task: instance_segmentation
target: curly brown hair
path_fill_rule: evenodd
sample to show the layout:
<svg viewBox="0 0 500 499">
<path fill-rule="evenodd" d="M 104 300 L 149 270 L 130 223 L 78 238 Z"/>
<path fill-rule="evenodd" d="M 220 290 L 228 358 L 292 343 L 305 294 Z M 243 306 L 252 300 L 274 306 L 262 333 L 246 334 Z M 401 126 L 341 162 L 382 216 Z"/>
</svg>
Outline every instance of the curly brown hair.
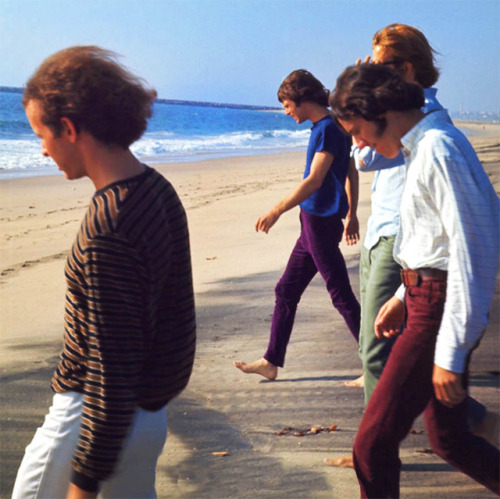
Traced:
<svg viewBox="0 0 500 499">
<path fill-rule="evenodd" d="M 281 103 L 285 99 L 293 101 L 298 106 L 304 101 L 314 102 L 327 108 L 329 92 L 318 79 L 313 76 L 309 71 L 302 69 L 294 71 L 284 79 L 278 91 L 278 99 Z"/>
<path fill-rule="evenodd" d="M 155 89 L 147 88 L 145 83 L 117 62 L 117 56 L 114 52 L 95 46 L 76 46 L 62 50 L 47 58 L 28 81 L 23 96 L 23 105 L 26 106 L 31 99 L 39 101 L 43 110 L 43 123 L 51 129 L 55 136 L 60 136 L 62 129 L 61 118 L 65 117 L 71 120 L 78 131 L 82 129 L 104 144 L 117 145 L 126 149 L 143 134 L 147 126 L 147 120 L 152 114 L 152 106 L 157 95 Z"/>
</svg>

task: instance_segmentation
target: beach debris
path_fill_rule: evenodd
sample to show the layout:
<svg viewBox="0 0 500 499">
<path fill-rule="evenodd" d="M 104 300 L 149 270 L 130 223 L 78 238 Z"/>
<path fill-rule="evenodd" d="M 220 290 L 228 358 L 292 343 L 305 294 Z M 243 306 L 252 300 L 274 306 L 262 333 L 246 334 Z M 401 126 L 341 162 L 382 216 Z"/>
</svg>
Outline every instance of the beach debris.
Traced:
<svg viewBox="0 0 500 499">
<path fill-rule="evenodd" d="M 217 451 L 215 452 L 211 452 L 212 456 L 220 457 L 224 457 L 229 455 L 229 451 Z"/>
<path fill-rule="evenodd" d="M 206 257 L 207 262 L 208 261 L 212 261 L 217 259 L 217 256 L 213 256 L 215 257 Z"/>
<path fill-rule="evenodd" d="M 288 433 L 292 431 L 292 428 L 290 427 L 286 427 L 280 430 L 275 434 L 279 435 L 283 435 Z"/>
<path fill-rule="evenodd" d="M 417 453 L 426 454 L 430 454 L 428 455 L 434 454 L 434 451 L 432 449 L 428 448 L 424 448 L 422 449 L 417 449 L 416 451 Z"/>
<path fill-rule="evenodd" d="M 311 426 L 304 428 L 296 428 L 289 426 L 284 427 L 276 432 L 276 435 L 290 435 L 298 437 L 302 437 L 308 435 L 316 435 L 322 432 L 330 433 L 331 432 L 337 431 L 337 425 L 334 424 L 329 427 L 319 426 Z"/>
<path fill-rule="evenodd" d="M 418 431 L 412 428 L 412 429 L 409 430 L 409 434 L 413 434 L 417 435 L 425 433 L 423 432 L 425 431 L 421 430 Z"/>
</svg>

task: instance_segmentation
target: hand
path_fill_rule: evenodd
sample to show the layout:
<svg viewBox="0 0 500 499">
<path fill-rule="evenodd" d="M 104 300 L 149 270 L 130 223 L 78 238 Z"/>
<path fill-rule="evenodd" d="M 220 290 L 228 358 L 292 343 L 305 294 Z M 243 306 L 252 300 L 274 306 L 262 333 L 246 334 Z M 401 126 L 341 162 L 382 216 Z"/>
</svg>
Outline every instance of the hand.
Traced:
<svg viewBox="0 0 500 499">
<path fill-rule="evenodd" d="M 96 499 L 97 497 L 97 493 L 94 493 L 86 491 L 80 488 L 71 482 L 66 496 L 66 499 Z"/>
<path fill-rule="evenodd" d="M 260 217 L 257 221 L 254 229 L 258 232 L 259 230 L 264 232 L 267 234 L 270 229 L 274 225 L 281 215 L 277 209 L 275 207 L 266 214 Z"/>
<path fill-rule="evenodd" d="M 451 408 L 460 403 L 464 400 L 467 394 L 462 385 L 462 374 L 453 372 L 442 368 L 435 364 L 434 363 L 433 375 L 432 379 L 437 400 L 447 407 Z"/>
<path fill-rule="evenodd" d="M 375 334 L 378 339 L 380 339 L 384 336 L 388 338 L 396 335 L 400 333 L 404 321 L 405 309 L 404 304 L 400 299 L 394 296 L 384 304 L 380 309 L 374 323 Z"/>
<path fill-rule="evenodd" d="M 369 63 L 371 59 L 370 55 L 366 56 L 363 62 L 364 63 Z M 362 63 L 361 59 L 357 59 L 355 65 L 358 66 Z"/>
<path fill-rule="evenodd" d="M 358 219 L 356 215 L 353 216 L 347 215 L 345 221 L 344 237 L 347 245 L 349 246 L 354 245 L 360 240 L 359 229 L 359 223 Z"/>
</svg>

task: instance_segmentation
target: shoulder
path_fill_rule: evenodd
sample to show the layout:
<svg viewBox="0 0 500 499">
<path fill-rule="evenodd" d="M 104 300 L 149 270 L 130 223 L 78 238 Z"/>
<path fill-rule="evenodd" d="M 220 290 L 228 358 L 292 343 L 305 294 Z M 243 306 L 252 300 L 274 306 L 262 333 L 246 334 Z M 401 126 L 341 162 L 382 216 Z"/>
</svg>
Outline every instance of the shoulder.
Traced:
<svg viewBox="0 0 500 499">
<path fill-rule="evenodd" d="M 322 121 L 322 125 L 325 131 L 342 136 L 346 136 L 342 130 L 341 132 L 341 130 L 331 115 L 326 116 Z"/>
<path fill-rule="evenodd" d="M 471 144 L 462 132 L 450 123 L 448 123 L 439 128 L 430 128 L 424 134 L 419 147 L 422 147 L 425 151 L 430 153 L 437 158 L 447 158 L 459 161 L 462 159 L 476 159 L 476 154 Z"/>
<path fill-rule="evenodd" d="M 328 115 L 315 125 L 312 131 L 312 136 L 318 141 L 323 141 L 329 143 L 333 143 L 344 146 L 351 147 L 351 138 L 341 130 L 330 115 Z"/>
<path fill-rule="evenodd" d="M 117 232 L 124 232 L 138 224 L 145 224 L 149 217 L 161 210 L 183 209 L 181 203 L 175 190 L 169 181 L 155 170 L 148 167 L 147 171 L 138 177 L 111 185 L 95 194 L 92 199 L 87 218 L 87 224 L 92 234 L 99 235 L 110 235 Z"/>
</svg>

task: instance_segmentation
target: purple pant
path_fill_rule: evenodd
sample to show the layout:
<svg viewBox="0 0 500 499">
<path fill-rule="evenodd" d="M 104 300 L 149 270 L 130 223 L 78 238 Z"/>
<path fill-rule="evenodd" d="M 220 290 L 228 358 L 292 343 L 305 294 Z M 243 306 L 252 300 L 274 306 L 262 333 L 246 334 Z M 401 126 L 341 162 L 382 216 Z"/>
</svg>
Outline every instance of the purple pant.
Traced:
<svg viewBox="0 0 500 499">
<path fill-rule="evenodd" d="M 292 252 L 285 271 L 275 289 L 276 299 L 272 322 L 270 339 L 267 351 L 263 357 L 276 366 L 283 367 L 286 350 L 292 330 L 297 306 L 304 291 L 318 271 L 324 280 L 334 306 L 343 317 L 354 338 L 358 341 L 360 324 L 360 306 L 351 288 L 345 262 L 338 246 L 341 240 L 343 232 L 342 220 L 337 216 L 321 217 L 310 215 L 301 210 L 300 218 L 301 222 L 301 233 Z"/>
<path fill-rule="evenodd" d="M 432 380 L 435 346 L 446 297 L 446 282 L 429 281 L 407 288 L 405 303 L 407 311 L 406 327 L 395 343 L 381 377 L 368 404 L 355 440 L 353 452 L 355 467 L 363 498 L 399 498 L 399 478 L 400 474 L 399 445 L 408 433 L 416 417 L 424 411 L 426 427 L 432 448 L 442 459 L 499 495 L 500 454 L 496 448 L 470 432 L 467 422 L 467 400 L 452 408 L 445 407 L 435 398 Z M 464 388 L 468 383 L 468 362 L 463 376 Z"/>
</svg>

